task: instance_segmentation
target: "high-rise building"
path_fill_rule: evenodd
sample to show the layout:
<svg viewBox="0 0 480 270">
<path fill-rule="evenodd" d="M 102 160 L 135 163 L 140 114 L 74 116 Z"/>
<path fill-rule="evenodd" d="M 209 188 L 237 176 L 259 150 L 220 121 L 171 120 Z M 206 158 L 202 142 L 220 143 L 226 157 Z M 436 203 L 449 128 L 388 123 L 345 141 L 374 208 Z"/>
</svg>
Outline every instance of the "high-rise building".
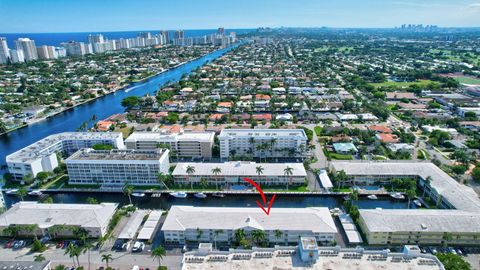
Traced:
<svg viewBox="0 0 480 270">
<path fill-rule="evenodd" d="M 131 48 L 131 46 L 130 39 L 124 39 L 122 38 L 118 41 L 120 41 L 120 46 L 118 46 L 122 49 L 127 49 Z"/>
<path fill-rule="evenodd" d="M 217 34 L 221 35 L 225 35 L 225 29 L 222 27 L 220 27 L 219 29 L 218 27 Z"/>
<path fill-rule="evenodd" d="M 70 42 L 62 43 L 61 44 L 66 50 L 66 54 L 69 56 L 82 56 L 86 54 L 87 53 L 85 44 L 83 42 L 69 41 Z"/>
<path fill-rule="evenodd" d="M 55 50 L 55 52 L 58 58 L 63 57 L 65 57 L 67 54 L 66 49 L 62 47 L 56 47 Z"/>
<path fill-rule="evenodd" d="M 177 30 L 175 33 L 175 39 L 183 39 L 185 37 L 184 32 L 183 30 Z"/>
<path fill-rule="evenodd" d="M 161 30 L 160 33 L 161 36 L 163 36 L 163 39 L 165 43 L 169 43 L 170 41 L 170 34 L 168 33 L 171 33 L 167 30 Z"/>
<path fill-rule="evenodd" d="M 15 41 L 16 49 L 18 50 L 22 50 L 25 58 L 25 61 L 37 60 L 38 56 L 36 46 L 34 40 L 32 40 L 28 38 L 20 38 Z"/>
<path fill-rule="evenodd" d="M 14 63 L 18 63 L 25 62 L 24 54 L 22 50 L 9 50 L 10 58 L 13 64 Z"/>
<path fill-rule="evenodd" d="M 51 46 L 43 45 L 39 47 L 37 47 L 37 52 L 39 59 L 44 60 L 52 59 L 56 59 L 57 57 L 56 50 L 55 52 L 55 47 Z"/>
<path fill-rule="evenodd" d="M 97 43 L 102 43 L 104 42 L 104 38 L 102 34 L 93 34 L 95 35 L 90 34 L 88 37 L 88 43 L 92 44 Z"/>
<path fill-rule="evenodd" d="M 145 39 L 149 39 L 152 38 L 151 33 L 149 32 L 141 32 L 137 35 L 140 37 Z"/>
<path fill-rule="evenodd" d="M 7 63 L 9 58 L 10 58 L 10 55 L 8 46 L 7 41 L 5 37 L 0 37 L 0 64 L 5 64 Z"/>
</svg>

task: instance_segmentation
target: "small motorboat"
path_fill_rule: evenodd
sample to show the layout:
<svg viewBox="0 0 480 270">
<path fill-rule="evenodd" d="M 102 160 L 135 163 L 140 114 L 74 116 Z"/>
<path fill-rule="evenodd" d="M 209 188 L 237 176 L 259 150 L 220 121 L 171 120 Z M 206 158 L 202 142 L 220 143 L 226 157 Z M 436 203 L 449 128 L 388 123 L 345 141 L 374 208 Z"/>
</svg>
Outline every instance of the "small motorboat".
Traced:
<svg viewBox="0 0 480 270">
<path fill-rule="evenodd" d="M 217 192 L 218 193 L 213 193 L 212 196 L 215 197 L 224 198 L 225 196 L 225 194 Z"/>
<path fill-rule="evenodd" d="M 28 195 L 33 196 L 40 196 L 44 194 L 40 191 L 42 190 L 33 190 L 29 192 L 28 191 Z"/>
<path fill-rule="evenodd" d="M 133 195 L 131 196 L 138 197 L 144 197 L 145 195 L 145 193 L 142 193 L 136 192 L 131 194 Z"/>
<path fill-rule="evenodd" d="M 151 196 L 152 198 L 156 198 L 161 197 L 161 193 L 152 193 Z"/>
<path fill-rule="evenodd" d="M 194 197 L 198 198 L 203 199 L 207 197 L 207 195 L 201 192 L 197 193 L 196 194 L 195 192 Z"/>
<path fill-rule="evenodd" d="M 422 206 L 422 202 L 421 204 L 420 200 L 416 199 L 412 201 L 414 202 L 413 203 L 418 207 L 421 207 Z"/>
<path fill-rule="evenodd" d="M 405 196 L 398 192 L 396 192 L 389 195 L 392 196 L 390 197 L 397 199 L 405 199 Z"/>
<path fill-rule="evenodd" d="M 176 198 L 185 198 L 187 197 L 187 193 L 183 192 L 170 192 L 172 193 L 168 193 L 172 196 Z"/>
<path fill-rule="evenodd" d="M 374 194 L 370 194 L 372 195 L 368 195 L 367 198 L 372 200 L 376 200 L 379 198 Z"/>
<path fill-rule="evenodd" d="M 10 195 L 12 196 L 17 194 L 18 190 L 19 189 L 10 189 L 6 191 L 5 192 L 6 195 Z"/>
</svg>

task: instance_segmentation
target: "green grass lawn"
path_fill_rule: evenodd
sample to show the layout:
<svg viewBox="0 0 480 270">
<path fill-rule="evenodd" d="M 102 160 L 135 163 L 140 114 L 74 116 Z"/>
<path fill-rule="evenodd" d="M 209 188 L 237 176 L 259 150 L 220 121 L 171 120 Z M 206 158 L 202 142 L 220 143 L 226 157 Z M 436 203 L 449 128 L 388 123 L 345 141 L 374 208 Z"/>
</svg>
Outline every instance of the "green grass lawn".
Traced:
<svg viewBox="0 0 480 270">
<path fill-rule="evenodd" d="M 263 191 L 268 192 L 279 192 L 277 191 L 284 192 L 308 192 L 309 190 L 307 185 L 304 185 L 300 186 L 290 186 L 288 190 L 286 189 L 286 185 L 284 188 L 283 186 L 279 187 L 275 187 L 262 189 Z"/>
<path fill-rule="evenodd" d="M 317 136 L 317 137 L 321 137 L 322 131 L 322 127 L 318 126 L 317 126 L 313 128 L 315 129 L 314 130 Z"/>
<path fill-rule="evenodd" d="M 329 153 L 329 157 L 332 159 L 339 160 L 351 160 L 354 158 L 350 155 L 341 154 L 335 153 Z"/>
<path fill-rule="evenodd" d="M 57 189 L 59 188 L 68 181 L 68 176 L 66 175 L 62 175 L 51 181 L 42 185 L 41 188 L 44 189 Z"/>
<path fill-rule="evenodd" d="M 480 79 L 469 77 L 461 76 L 463 77 L 455 77 L 455 79 L 459 82 L 463 84 L 480 85 Z"/>
<path fill-rule="evenodd" d="M 439 84 L 440 83 L 429 80 L 419 80 L 415 82 L 392 82 L 374 83 L 369 83 L 376 88 L 385 87 L 406 88 L 409 87 L 411 85 L 417 85 L 420 87 L 425 87 L 429 85 L 431 83 L 435 84 Z"/>
</svg>

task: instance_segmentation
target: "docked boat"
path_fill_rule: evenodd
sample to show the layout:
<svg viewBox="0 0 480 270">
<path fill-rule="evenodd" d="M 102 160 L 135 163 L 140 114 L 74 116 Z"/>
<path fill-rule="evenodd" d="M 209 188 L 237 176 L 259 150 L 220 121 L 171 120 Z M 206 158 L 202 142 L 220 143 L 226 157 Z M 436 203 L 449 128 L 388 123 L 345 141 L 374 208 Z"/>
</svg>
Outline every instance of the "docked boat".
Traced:
<svg viewBox="0 0 480 270">
<path fill-rule="evenodd" d="M 207 195 L 201 192 L 197 193 L 196 194 L 195 192 L 194 197 L 198 198 L 203 199 L 207 197 Z"/>
<path fill-rule="evenodd" d="M 367 198 L 372 200 L 376 200 L 379 198 L 374 194 L 370 194 L 372 195 L 368 195 Z"/>
<path fill-rule="evenodd" d="M 218 193 L 213 193 L 212 196 L 215 197 L 224 198 L 225 196 L 225 194 L 221 193 L 216 192 Z"/>
<path fill-rule="evenodd" d="M 12 196 L 17 194 L 18 190 L 19 189 L 10 189 L 4 192 L 6 193 L 4 194 L 8 195 L 12 195 Z"/>
<path fill-rule="evenodd" d="M 131 194 L 133 195 L 131 196 L 138 197 L 144 197 L 145 195 L 145 193 L 142 193 L 136 192 Z"/>
<path fill-rule="evenodd" d="M 396 192 L 389 195 L 392 196 L 390 197 L 397 199 L 405 199 L 405 196 L 398 192 Z"/>
<path fill-rule="evenodd" d="M 29 192 L 28 191 L 28 195 L 33 196 L 40 196 L 44 194 L 40 191 L 42 190 L 33 190 Z"/>
<path fill-rule="evenodd" d="M 151 196 L 152 198 L 156 198 L 161 197 L 161 193 L 152 193 Z"/>
<path fill-rule="evenodd" d="M 421 207 L 422 206 L 422 202 L 421 204 L 420 200 L 416 199 L 412 201 L 414 202 L 413 203 L 418 207 Z"/>
<path fill-rule="evenodd" d="M 168 193 L 172 196 L 176 198 L 185 198 L 187 197 L 187 193 L 183 192 L 170 192 L 172 193 Z"/>
</svg>

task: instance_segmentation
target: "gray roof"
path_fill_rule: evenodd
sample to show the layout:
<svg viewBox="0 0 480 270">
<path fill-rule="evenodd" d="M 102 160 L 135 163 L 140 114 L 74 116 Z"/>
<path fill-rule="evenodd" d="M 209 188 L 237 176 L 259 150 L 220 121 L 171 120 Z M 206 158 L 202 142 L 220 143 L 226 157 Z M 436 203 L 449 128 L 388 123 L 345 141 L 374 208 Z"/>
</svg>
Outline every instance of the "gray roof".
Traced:
<svg viewBox="0 0 480 270">
<path fill-rule="evenodd" d="M 157 141 L 161 142 L 164 141 L 168 142 L 173 141 L 188 141 L 209 142 L 213 142 L 215 133 L 213 132 L 190 132 L 175 134 L 162 134 L 158 132 L 133 132 L 124 142 L 147 141 Z"/>
<path fill-rule="evenodd" d="M 255 168 L 259 166 L 263 167 L 263 176 L 284 176 L 284 169 L 290 167 L 293 169 L 292 176 L 307 176 L 305 169 L 302 163 L 265 163 L 245 162 L 235 161 L 237 162 L 213 163 L 178 163 L 172 174 L 173 176 L 180 175 L 188 175 L 186 171 L 188 166 L 193 166 L 195 170 L 194 175 L 213 176 L 212 169 L 217 167 L 221 169 L 221 173 L 218 175 L 237 176 L 249 176 L 258 175 Z"/>
<path fill-rule="evenodd" d="M 38 261 L 0 261 L 0 270 L 42 270 L 47 268 L 47 267 L 50 263 L 50 261 L 36 262 Z"/>
<path fill-rule="evenodd" d="M 259 207 L 246 208 L 238 207 L 204 207 L 182 206 L 172 206 L 164 223 L 162 229 L 164 231 L 175 230 L 198 229 L 213 229 L 236 230 L 241 228 L 250 227 L 262 230 L 275 230 L 308 231 L 322 233 L 336 233 L 337 229 L 327 207 L 303 208 L 273 208 L 268 216 Z"/>
<path fill-rule="evenodd" d="M 307 139 L 304 129 L 222 129 L 221 134 L 220 132 L 219 138 L 233 136 L 261 137 L 299 137 Z"/>
<path fill-rule="evenodd" d="M 15 204 L 7 211 L 0 216 L 0 226 L 8 226 L 12 224 L 37 224 L 41 228 L 48 228 L 55 225 L 69 225 L 85 227 L 100 227 L 108 223 L 111 217 L 114 213 L 118 204 L 114 203 L 88 204 L 43 204 L 35 202 L 20 202 Z"/>
<path fill-rule="evenodd" d="M 96 150 L 88 148 L 84 148 L 76 152 L 65 160 L 68 162 L 72 161 L 85 160 L 119 160 L 123 161 L 138 160 L 159 160 L 164 155 L 168 155 L 169 151 L 168 149 L 142 150 L 135 150 L 131 149 L 127 150 L 120 149 L 104 150 Z"/>
</svg>

